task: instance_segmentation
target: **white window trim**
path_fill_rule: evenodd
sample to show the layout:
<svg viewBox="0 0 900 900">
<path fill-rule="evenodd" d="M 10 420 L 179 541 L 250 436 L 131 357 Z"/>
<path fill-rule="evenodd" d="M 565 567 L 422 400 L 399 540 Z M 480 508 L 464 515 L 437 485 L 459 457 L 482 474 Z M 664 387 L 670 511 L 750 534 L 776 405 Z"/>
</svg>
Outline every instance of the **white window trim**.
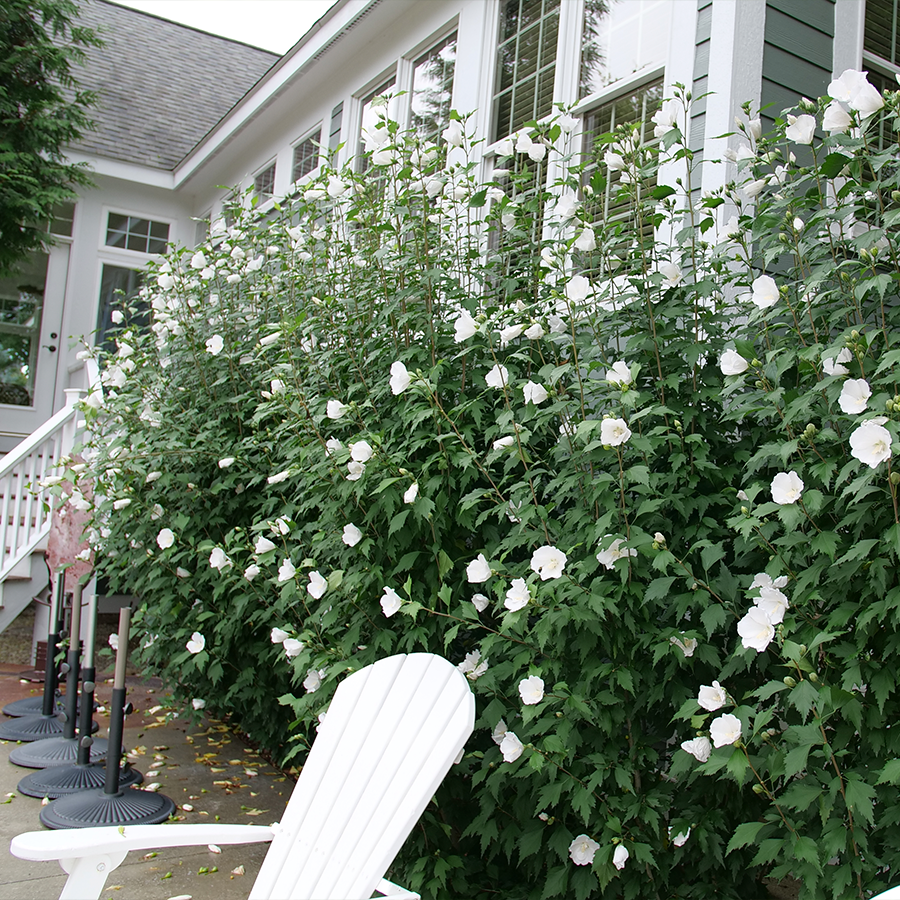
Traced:
<svg viewBox="0 0 900 900">
<path fill-rule="evenodd" d="M 308 129 L 290 144 L 290 168 L 289 177 L 293 177 L 294 160 L 295 152 L 297 148 L 315 135 L 318 130 L 319 137 L 319 146 L 316 165 L 312 170 L 297 181 L 289 181 L 288 194 L 294 190 L 294 186 L 304 184 L 315 176 L 323 162 L 323 150 L 327 150 L 327 142 L 323 141 L 325 134 L 325 122 L 321 120 Z"/>
<path fill-rule="evenodd" d="M 105 259 L 98 256 L 95 269 L 95 280 L 92 303 L 92 313 L 89 322 L 89 328 L 83 335 L 85 342 L 88 346 L 95 347 L 97 320 L 100 308 L 100 292 L 102 285 L 103 265 L 108 265 L 143 273 L 146 267 L 146 263 L 138 265 L 133 258 L 126 260 L 118 258 Z M 154 257 L 150 254 L 148 261 Z M 130 251 L 138 255 L 136 251 Z"/>
<path fill-rule="evenodd" d="M 457 49 L 459 42 L 459 16 L 457 15 L 437 31 L 432 33 L 426 40 L 422 41 L 411 50 L 403 55 L 398 62 L 398 77 L 397 81 L 398 91 L 404 91 L 402 107 L 399 116 L 401 131 L 410 128 L 414 69 L 416 61 L 455 32 L 457 36 Z M 451 96 L 451 108 L 455 109 L 455 92 Z M 457 80 L 454 74 L 454 92 Z M 402 82 L 400 76 L 401 72 L 403 76 Z"/>
<path fill-rule="evenodd" d="M 347 122 L 347 130 L 342 129 L 342 133 L 348 136 L 343 140 L 344 146 L 340 162 L 350 162 L 356 159 L 358 147 L 361 141 L 362 111 L 365 104 L 385 82 L 393 77 L 394 81 L 392 92 L 395 97 L 399 91 L 398 78 L 398 65 L 396 61 L 380 73 L 378 77 L 371 79 L 351 96 L 349 104 L 345 103 L 344 109 Z"/>
<path fill-rule="evenodd" d="M 278 174 L 277 155 L 272 157 L 265 163 L 257 168 L 249 178 L 250 202 L 254 197 L 261 198 L 261 194 L 256 189 L 256 179 L 270 168 L 274 167 L 276 179 Z M 275 196 L 275 178 L 273 178 L 273 189 L 271 195 L 265 200 L 260 199 L 253 208 L 257 210 L 269 207 L 274 200 Z"/>
<path fill-rule="evenodd" d="M 110 213 L 135 218 L 144 219 L 169 226 L 169 234 L 166 245 L 171 246 L 175 241 L 173 234 L 178 220 L 170 217 L 116 207 L 104 205 L 101 208 L 101 229 L 98 250 L 101 255 L 109 254 L 110 258 L 110 264 L 114 264 L 112 260 L 129 260 L 131 264 L 124 267 L 135 268 L 140 268 L 150 261 L 164 256 L 165 254 L 149 253 L 110 246 L 106 242 L 106 237 L 108 230 L 108 219 Z M 134 265 L 138 260 L 142 260 L 138 266 Z"/>
</svg>

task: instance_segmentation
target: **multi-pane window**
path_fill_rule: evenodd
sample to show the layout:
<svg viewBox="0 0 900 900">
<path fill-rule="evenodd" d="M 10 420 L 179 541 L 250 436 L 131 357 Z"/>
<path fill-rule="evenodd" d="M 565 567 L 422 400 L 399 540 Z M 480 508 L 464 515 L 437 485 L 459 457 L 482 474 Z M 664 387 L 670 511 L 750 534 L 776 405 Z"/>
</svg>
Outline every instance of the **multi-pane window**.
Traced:
<svg viewBox="0 0 900 900">
<path fill-rule="evenodd" d="M 111 212 L 108 217 L 107 233 L 105 242 L 107 246 L 145 253 L 165 254 L 169 237 L 169 224 Z"/>
<path fill-rule="evenodd" d="M 608 19 L 609 13 L 608 0 L 584 0 L 584 9 L 581 46 L 581 59 L 579 79 L 578 98 L 583 99 L 599 91 L 604 87 L 608 73 L 606 63 L 606 56 L 601 40 L 601 35 Z"/>
<path fill-rule="evenodd" d="M 104 346 L 108 349 L 112 349 L 112 312 L 120 307 L 123 301 L 135 301 L 144 277 L 142 271 L 112 265 L 104 264 L 102 270 L 97 325 L 95 340 L 95 346 Z M 147 325 L 149 321 L 147 305 L 145 301 L 138 304 L 140 311 L 137 315 L 129 317 L 129 324 L 141 327 Z"/>
<path fill-rule="evenodd" d="M 49 233 L 59 236 L 71 237 L 73 233 L 75 208 L 75 202 L 67 201 L 55 205 L 52 210 L 51 217 L 47 229 Z"/>
<path fill-rule="evenodd" d="M 863 51 L 863 67 L 867 72 L 869 81 L 883 94 L 885 90 L 896 90 L 897 84 L 895 77 L 900 71 L 900 0 L 866 0 Z M 880 148 L 892 143 L 894 136 L 882 120 L 877 140 Z"/>
<path fill-rule="evenodd" d="M 526 122 L 539 119 L 551 112 L 554 88 L 559 22 L 560 0 L 504 0 L 501 8 L 499 41 L 493 103 L 493 139 L 498 140 L 516 131 Z"/>
<path fill-rule="evenodd" d="M 448 124 L 452 100 L 452 92 L 457 50 L 457 36 L 454 32 L 414 62 L 410 105 L 411 123 L 422 142 L 437 140 L 440 133 Z"/>
<path fill-rule="evenodd" d="M 275 161 L 256 175 L 254 179 L 254 195 L 258 200 L 259 203 L 263 203 L 272 198 L 274 193 L 276 166 Z"/>
<path fill-rule="evenodd" d="M 296 182 L 315 170 L 319 164 L 321 128 L 294 147 L 292 170 L 292 181 Z"/>
<path fill-rule="evenodd" d="M 362 102 L 360 120 L 360 133 L 357 151 L 357 156 L 359 171 L 366 172 L 369 166 L 369 159 L 364 155 L 365 147 L 364 135 L 375 133 L 377 124 L 382 120 L 384 111 L 389 108 L 387 95 L 394 93 L 395 83 L 395 78 L 392 76 L 367 96 Z"/>
</svg>

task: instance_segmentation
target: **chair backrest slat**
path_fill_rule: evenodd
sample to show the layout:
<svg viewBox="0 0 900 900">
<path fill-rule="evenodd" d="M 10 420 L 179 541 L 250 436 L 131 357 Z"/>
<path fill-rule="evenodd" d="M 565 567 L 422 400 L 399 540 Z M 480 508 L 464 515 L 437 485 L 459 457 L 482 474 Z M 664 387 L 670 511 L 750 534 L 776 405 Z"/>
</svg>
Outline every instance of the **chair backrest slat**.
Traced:
<svg viewBox="0 0 900 900">
<path fill-rule="evenodd" d="M 338 687 L 276 835 L 251 893 L 251 900 L 267 900 L 274 897 L 309 900 L 368 900 L 468 737 L 474 724 L 474 699 L 466 679 L 451 663 L 430 654 L 412 654 L 387 658 L 348 677 Z"/>
</svg>

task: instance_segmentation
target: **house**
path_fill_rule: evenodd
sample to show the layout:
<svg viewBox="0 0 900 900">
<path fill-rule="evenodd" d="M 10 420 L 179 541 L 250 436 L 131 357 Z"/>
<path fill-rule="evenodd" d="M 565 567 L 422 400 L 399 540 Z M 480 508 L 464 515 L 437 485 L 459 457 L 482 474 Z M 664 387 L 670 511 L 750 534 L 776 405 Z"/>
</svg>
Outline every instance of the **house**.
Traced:
<svg viewBox="0 0 900 900">
<path fill-rule="evenodd" d="M 0 335 L 19 352 L 15 364 L 0 356 L 0 453 L 9 450 L 65 404 L 65 388 L 84 384 L 83 365 L 77 355 L 83 343 L 102 342 L 115 290 L 134 291 L 145 263 L 172 243 L 193 245 L 224 216 L 233 188 L 250 193 L 262 207 L 314 172 L 326 154 L 334 153 L 339 164 L 358 157 L 362 131 L 373 115 L 372 98 L 390 93 L 393 117 L 437 136 L 451 108 L 471 115 L 484 177 L 489 175 L 497 142 L 562 103 L 580 119 L 585 142 L 624 121 L 647 121 L 673 83 L 686 85 L 694 98 L 689 121 L 690 144 L 699 156 L 714 159 L 740 139 L 733 135 L 735 114 L 744 100 L 771 119 L 803 96 L 816 97 L 846 68 L 866 68 L 877 87 L 889 86 L 900 69 L 900 15 L 894 0 L 340 0 L 282 57 L 101 0 L 80 0 L 83 21 L 102 30 L 107 46 L 92 53 L 80 81 L 100 92 L 96 129 L 71 148 L 71 158 L 91 164 L 97 186 L 57 212 L 51 227 L 58 240 L 46 256 L 34 257 L 25 275 L 0 282 Z M 701 190 L 713 189 L 734 176 L 730 164 L 703 165 Z"/>
</svg>

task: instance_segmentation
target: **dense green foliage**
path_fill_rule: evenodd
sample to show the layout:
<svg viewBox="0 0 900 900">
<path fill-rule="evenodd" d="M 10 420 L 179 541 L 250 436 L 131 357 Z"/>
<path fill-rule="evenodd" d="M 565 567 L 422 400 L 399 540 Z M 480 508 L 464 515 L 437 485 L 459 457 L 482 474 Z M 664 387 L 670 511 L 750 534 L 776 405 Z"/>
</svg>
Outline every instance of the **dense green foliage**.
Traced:
<svg viewBox="0 0 900 900">
<path fill-rule="evenodd" d="M 29 252 L 39 249 L 47 239 L 46 226 L 57 203 L 75 198 L 75 187 L 92 184 L 86 166 L 67 162 L 64 149 L 91 127 L 89 111 L 95 100 L 93 93 L 80 90 L 72 69 L 84 58 L 85 48 L 103 45 L 92 29 L 76 24 L 79 9 L 72 0 L 5 0 L 0 7 L 0 273 L 11 271 Z"/>
<path fill-rule="evenodd" d="M 248 213 L 201 248 L 172 252 L 142 297 L 154 310 L 151 332 L 128 327 L 135 308 L 124 308 L 116 353 L 105 360 L 105 396 L 88 399 L 88 469 L 102 495 L 95 524 L 99 567 L 116 589 L 140 595 L 145 663 L 216 712 L 227 713 L 282 759 L 298 762 L 341 675 L 391 653 L 426 649 L 444 654 L 467 670 L 479 703 L 476 732 L 397 862 L 396 877 L 429 897 L 734 898 L 762 895 L 761 877 L 797 876 L 805 897 L 862 897 L 900 876 L 900 831 L 895 797 L 900 768 L 898 672 L 900 523 L 890 449 L 897 438 L 900 274 L 893 228 L 900 217 L 898 146 L 872 147 L 866 138 L 878 124 L 896 134 L 897 94 L 859 130 L 862 102 L 852 93 L 843 125 L 811 147 L 812 115 L 764 137 L 746 120 L 738 183 L 702 199 L 691 190 L 693 160 L 682 139 L 687 97 L 670 101 L 659 115 L 660 147 L 644 146 L 628 131 L 605 137 L 586 185 L 569 116 L 530 130 L 491 185 L 477 182 L 461 120 L 450 127 L 441 148 L 423 148 L 382 121 L 368 175 L 326 170 L 266 215 Z M 597 200 L 611 190 L 627 213 L 614 222 L 595 219 Z"/>
</svg>

